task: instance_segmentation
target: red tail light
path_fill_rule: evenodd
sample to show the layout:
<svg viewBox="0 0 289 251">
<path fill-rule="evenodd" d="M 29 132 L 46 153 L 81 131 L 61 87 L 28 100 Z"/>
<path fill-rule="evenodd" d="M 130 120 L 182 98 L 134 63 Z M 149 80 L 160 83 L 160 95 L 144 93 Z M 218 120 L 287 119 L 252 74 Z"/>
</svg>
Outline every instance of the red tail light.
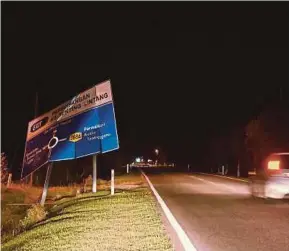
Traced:
<svg viewBox="0 0 289 251">
<path fill-rule="evenodd" d="M 268 169 L 271 170 L 279 170 L 280 168 L 280 161 L 269 161 L 268 164 Z"/>
</svg>

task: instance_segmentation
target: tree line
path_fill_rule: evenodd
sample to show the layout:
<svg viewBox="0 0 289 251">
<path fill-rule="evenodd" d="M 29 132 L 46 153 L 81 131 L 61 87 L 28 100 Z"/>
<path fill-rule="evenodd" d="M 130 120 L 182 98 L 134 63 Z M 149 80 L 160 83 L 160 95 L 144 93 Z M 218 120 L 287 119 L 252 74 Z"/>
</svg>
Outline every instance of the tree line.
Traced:
<svg viewBox="0 0 289 251">
<path fill-rule="evenodd" d="M 257 116 L 249 121 L 244 125 L 236 126 L 221 135 L 219 135 L 212 140 L 208 146 L 207 153 L 210 157 L 206 159 L 204 165 L 208 170 L 210 172 L 216 172 L 223 164 L 228 170 L 228 174 L 236 175 L 238 165 L 240 166 L 241 176 L 248 176 L 248 171 L 259 170 L 261 167 L 261 162 L 270 154 L 276 152 L 289 152 L 289 103 L 284 101 L 268 105 L 258 116 Z"/>
</svg>

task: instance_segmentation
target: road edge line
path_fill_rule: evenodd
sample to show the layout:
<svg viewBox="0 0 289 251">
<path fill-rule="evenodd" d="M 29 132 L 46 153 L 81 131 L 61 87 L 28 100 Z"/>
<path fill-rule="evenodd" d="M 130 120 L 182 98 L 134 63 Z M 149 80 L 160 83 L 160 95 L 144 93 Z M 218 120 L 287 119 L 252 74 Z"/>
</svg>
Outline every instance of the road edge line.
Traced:
<svg viewBox="0 0 289 251">
<path fill-rule="evenodd" d="M 140 169 L 141 172 L 144 177 L 149 185 L 150 188 L 154 194 L 157 200 L 165 214 L 168 220 L 175 231 L 183 247 L 186 251 L 197 251 L 197 250 L 191 242 L 189 238 L 185 232 L 179 224 L 173 215 L 170 210 L 161 197 L 158 193 L 149 179 L 145 173 Z"/>
<path fill-rule="evenodd" d="M 225 178 L 233 180 L 245 182 L 245 183 L 249 183 L 249 181 L 243 179 L 231 177 L 214 174 L 206 173 L 199 173 L 205 175 L 218 177 Z"/>
</svg>

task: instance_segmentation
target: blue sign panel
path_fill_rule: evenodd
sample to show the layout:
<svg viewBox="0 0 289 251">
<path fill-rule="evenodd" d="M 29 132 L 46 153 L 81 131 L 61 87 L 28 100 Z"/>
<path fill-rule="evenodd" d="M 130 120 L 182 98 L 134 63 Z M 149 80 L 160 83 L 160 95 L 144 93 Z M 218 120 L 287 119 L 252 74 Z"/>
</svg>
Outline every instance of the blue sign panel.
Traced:
<svg viewBox="0 0 289 251">
<path fill-rule="evenodd" d="M 99 153 L 104 153 L 118 149 L 119 145 L 114 110 L 110 88 L 110 83 L 105 82 L 102 86 L 96 86 L 94 90 L 89 90 L 73 99 L 64 106 L 61 106 L 29 123 L 27 137 L 25 152 L 21 177 L 23 178 L 36 170 L 45 164 L 50 161 L 56 161 L 73 159 Z"/>
</svg>

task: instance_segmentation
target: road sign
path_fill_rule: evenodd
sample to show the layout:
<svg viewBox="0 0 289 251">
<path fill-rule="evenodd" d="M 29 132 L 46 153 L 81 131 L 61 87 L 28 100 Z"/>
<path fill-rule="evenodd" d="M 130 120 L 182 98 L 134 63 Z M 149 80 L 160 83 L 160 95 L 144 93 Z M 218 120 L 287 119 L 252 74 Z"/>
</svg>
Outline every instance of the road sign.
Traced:
<svg viewBox="0 0 289 251">
<path fill-rule="evenodd" d="M 87 90 L 61 105 L 56 108 L 29 122 L 21 177 L 23 178 L 36 170 L 48 162 L 72 159 L 78 158 L 99 153 L 103 153 L 115 150 L 119 148 L 114 109 L 110 81 L 106 81 Z"/>
</svg>

